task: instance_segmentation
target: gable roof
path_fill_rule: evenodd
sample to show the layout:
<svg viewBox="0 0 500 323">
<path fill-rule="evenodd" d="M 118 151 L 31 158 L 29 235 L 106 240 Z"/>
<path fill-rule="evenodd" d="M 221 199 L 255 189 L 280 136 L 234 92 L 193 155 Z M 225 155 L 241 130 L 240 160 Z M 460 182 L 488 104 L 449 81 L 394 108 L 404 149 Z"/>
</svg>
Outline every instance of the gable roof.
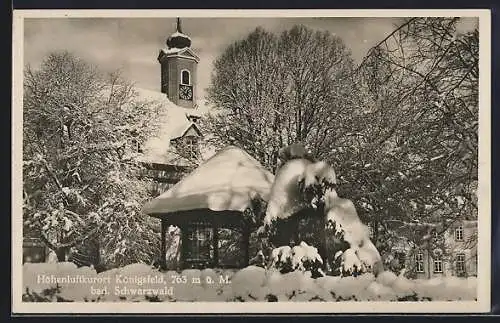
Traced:
<svg viewBox="0 0 500 323">
<path fill-rule="evenodd" d="M 195 123 L 191 122 L 190 122 L 186 124 L 182 124 L 175 128 L 171 133 L 171 140 L 183 137 L 184 136 L 188 133 L 190 129 L 192 129 L 196 132 L 198 136 L 202 136 L 202 134 L 198 127 Z"/>
<path fill-rule="evenodd" d="M 167 191 L 147 203 L 143 210 L 146 214 L 153 215 L 163 214 L 196 209 L 209 209 L 215 211 L 243 211 L 250 206 L 253 199 L 259 197 L 265 200 L 268 199 L 274 175 L 263 167 L 258 161 L 240 148 L 233 146 L 228 146 L 217 153 Z"/>
</svg>

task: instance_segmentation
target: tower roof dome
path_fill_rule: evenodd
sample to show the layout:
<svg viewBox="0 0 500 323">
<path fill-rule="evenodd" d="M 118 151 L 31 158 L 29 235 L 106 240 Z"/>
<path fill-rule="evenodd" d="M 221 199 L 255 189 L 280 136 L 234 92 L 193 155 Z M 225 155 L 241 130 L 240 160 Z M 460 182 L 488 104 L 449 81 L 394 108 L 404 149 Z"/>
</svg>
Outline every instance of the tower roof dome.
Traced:
<svg viewBox="0 0 500 323">
<path fill-rule="evenodd" d="M 177 48 L 181 49 L 183 48 L 190 47 L 191 45 L 191 41 L 190 37 L 182 33 L 181 22 L 180 18 L 177 18 L 176 29 L 176 31 L 166 39 L 166 44 L 169 49 L 173 48 Z"/>
</svg>

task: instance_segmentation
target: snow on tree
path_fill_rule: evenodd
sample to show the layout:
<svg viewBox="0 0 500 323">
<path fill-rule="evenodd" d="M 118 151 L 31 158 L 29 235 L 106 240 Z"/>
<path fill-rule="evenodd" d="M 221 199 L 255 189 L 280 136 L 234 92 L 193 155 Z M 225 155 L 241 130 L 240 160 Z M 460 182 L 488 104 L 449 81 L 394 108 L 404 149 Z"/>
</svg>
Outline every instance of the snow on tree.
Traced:
<svg viewBox="0 0 500 323">
<path fill-rule="evenodd" d="M 273 221 L 277 219 L 286 219 L 301 210 L 308 207 L 317 207 L 314 203 L 320 201 L 313 201 L 314 195 L 318 192 L 318 188 L 326 183 L 335 184 L 336 178 L 334 170 L 326 162 L 314 162 L 301 158 L 299 159 L 293 159 L 285 163 L 278 171 L 272 186 L 270 195 L 264 220 L 264 224 L 268 225 Z"/>
<path fill-rule="evenodd" d="M 440 237 L 454 222 L 477 218 L 478 116 L 478 26 L 465 30 L 459 30 L 462 20 L 471 18 L 414 17 L 406 19 L 391 33 L 369 51 L 357 69 L 359 92 L 366 100 L 367 112 L 358 116 L 357 126 L 351 130 L 357 136 L 343 139 L 345 151 L 333 154 L 330 159 L 343 175 L 342 195 L 349 196 L 353 199 L 363 220 L 373 228 L 373 239 L 380 252 L 390 254 L 393 246 L 405 238 L 410 248 L 432 248 L 440 244 L 439 239 L 423 239 L 434 229 Z"/>
<path fill-rule="evenodd" d="M 24 235 L 39 237 L 57 254 L 59 261 L 65 261 L 75 248 L 95 255 L 94 259 L 108 265 L 117 265 L 140 261 L 151 262 L 159 246 L 157 235 L 153 234 L 158 225 L 140 213 L 142 205 L 149 196 L 149 181 L 141 176 L 142 166 L 135 158 L 141 154 L 141 146 L 147 138 L 157 131 L 156 121 L 160 107 L 154 102 L 137 99 L 133 85 L 122 78 L 117 71 L 106 75 L 95 67 L 67 52 L 49 54 L 38 69 L 33 69 L 29 66 L 25 67 L 23 113 L 23 204 Z"/>
<path fill-rule="evenodd" d="M 357 274 L 365 272 L 372 272 L 376 275 L 384 270 L 381 257 L 377 249 L 370 239 L 368 227 L 362 223 L 351 200 L 340 198 L 334 189 L 328 188 L 324 194 L 324 198 L 327 225 L 338 239 L 345 241 L 349 244 L 349 248 L 345 250 L 339 250 L 334 246 L 332 252 L 335 251 L 334 258 L 334 263 L 340 262 L 337 268 L 333 268 L 343 273 L 352 274 Z"/>
</svg>

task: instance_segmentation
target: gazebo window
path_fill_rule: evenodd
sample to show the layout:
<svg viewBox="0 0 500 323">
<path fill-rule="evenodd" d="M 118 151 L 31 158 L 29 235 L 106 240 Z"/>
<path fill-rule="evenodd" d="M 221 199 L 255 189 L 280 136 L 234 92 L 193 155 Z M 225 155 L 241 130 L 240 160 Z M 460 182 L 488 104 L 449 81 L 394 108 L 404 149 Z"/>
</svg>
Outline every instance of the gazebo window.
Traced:
<svg viewBox="0 0 500 323">
<path fill-rule="evenodd" d="M 218 228 L 218 249 L 219 265 L 222 267 L 239 267 L 243 266 L 244 253 L 243 238 L 242 233 L 237 231 L 225 228 Z"/>
<path fill-rule="evenodd" d="M 188 229 L 186 252 L 186 260 L 191 262 L 206 261 L 213 259 L 212 236 L 212 228 L 208 224 L 202 223 L 193 223 Z"/>
</svg>

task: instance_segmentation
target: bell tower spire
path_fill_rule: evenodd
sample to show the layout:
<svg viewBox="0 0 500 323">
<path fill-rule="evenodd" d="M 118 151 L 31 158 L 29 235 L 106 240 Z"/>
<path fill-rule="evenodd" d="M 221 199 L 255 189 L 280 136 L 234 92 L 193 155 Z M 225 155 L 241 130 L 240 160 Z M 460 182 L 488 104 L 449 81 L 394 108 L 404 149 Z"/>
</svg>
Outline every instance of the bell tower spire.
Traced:
<svg viewBox="0 0 500 323">
<path fill-rule="evenodd" d="M 172 35 L 167 38 L 166 42 L 167 48 L 176 48 L 181 49 L 186 48 L 191 46 L 191 38 L 182 32 L 181 19 L 177 17 L 176 22 L 176 30 Z"/>
<path fill-rule="evenodd" d="M 176 29 L 177 32 L 182 33 L 181 20 L 178 16 L 177 20 Z"/>
<path fill-rule="evenodd" d="M 160 50 L 158 60 L 161 66 L 161 92 L 165 93 L 172 102 L 179 106 L 186 108 L 194 108 L 196 105 L 196 82 L 197 66 L 199 59 L 191 47 L 191 38 L 182 32 L 181 18 L 177 17 L 175 27 L 175 32 L 166 39 L 166 48 Z"/>
</svg>

